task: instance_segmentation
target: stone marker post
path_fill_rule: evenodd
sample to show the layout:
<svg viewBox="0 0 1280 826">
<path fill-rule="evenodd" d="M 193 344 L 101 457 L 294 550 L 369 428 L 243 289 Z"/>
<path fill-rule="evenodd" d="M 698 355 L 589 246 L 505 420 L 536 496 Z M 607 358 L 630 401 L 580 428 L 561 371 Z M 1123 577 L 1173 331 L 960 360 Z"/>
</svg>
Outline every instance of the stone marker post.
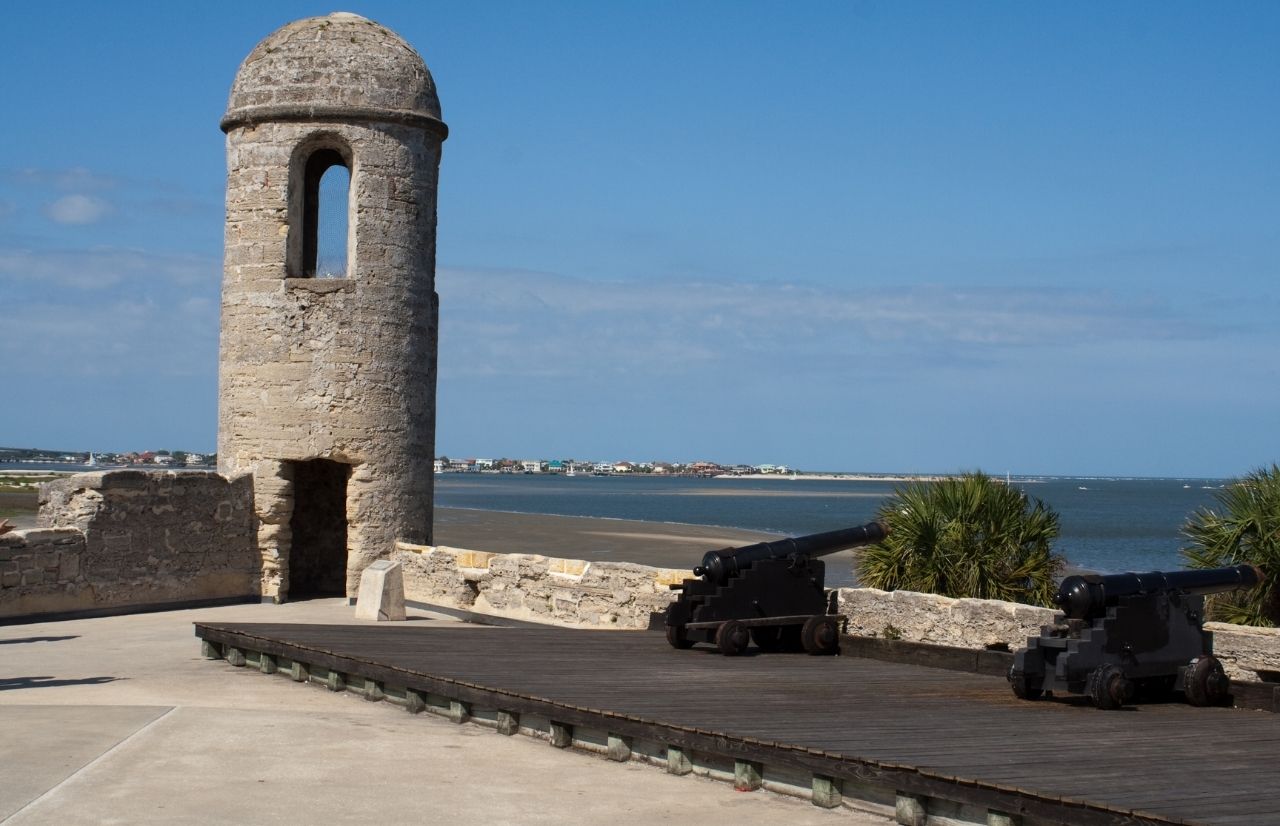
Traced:
<svg viewBox="0 0 1280 826">
<path fill-rule="evenodd" d="M 368 566 L 362 574 L 355 612 L 355 618 L 379 621 L 401 621 L 406 619 L 403 577 L 401 565 L 397 562 L 378 560 Z"/>
</svg>

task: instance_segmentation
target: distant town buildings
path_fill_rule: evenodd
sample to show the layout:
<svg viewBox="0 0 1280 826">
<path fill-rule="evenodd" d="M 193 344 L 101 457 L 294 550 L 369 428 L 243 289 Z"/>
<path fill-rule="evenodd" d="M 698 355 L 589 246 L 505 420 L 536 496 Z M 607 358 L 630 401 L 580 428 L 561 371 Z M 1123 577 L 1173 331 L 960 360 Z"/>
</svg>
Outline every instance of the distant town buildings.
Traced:
<svg viewBox="0 0 1280 826">
<path fill-rule="evenodd" d="M 541 459 L 481 458 L 453 458 L 443 456 L 435 459 L 433 465 L 435 473 L 477 473 L 579 475 L 661 475 L 706 477 L 728 475 L 792 475 L 798 471 L 786 465 L 764 464 L 723 464 L 705 461 L 684 462 L 619 460 L 605 461 L 568 458 Z M 0 462 L 43 463 L 85 465 L 90 464 L 106 467 L 201 468 L 216 466 L 218 455 L 176 450 L 163 450 L 119 453 L 102 451 L 81 452 L 56 451 L 22 448 L 0 448 Z"/>
<path fill-rule="evenodd" d="M 550 459 L 454 459 L 445 456 L 434 459 L 435 473 L 476 473 L 598 475 L 665 475 L 706 477 L 728 475 L 791 475 L 798 471 L 786 465 L 763 464 L 759 465 L 740 464 L 728 465 L 705 461 L 685 462 L 668 462 L 664 461 L 634 462 L 629 460 L 603 461 L 568 458 Z"/>
<path fill-rule="evenodd" d="M 178 450 L 163 450 L 119 453 L 106 451 L 77 452 L 73 451 L 55 451 L 32 448 L 0 448 L 0 463 L 89 465 L 111 468 L 139 466 L 157 468 L 203 468 L 216 465 L 216 454 L 208 454 Z"/>
</svg>

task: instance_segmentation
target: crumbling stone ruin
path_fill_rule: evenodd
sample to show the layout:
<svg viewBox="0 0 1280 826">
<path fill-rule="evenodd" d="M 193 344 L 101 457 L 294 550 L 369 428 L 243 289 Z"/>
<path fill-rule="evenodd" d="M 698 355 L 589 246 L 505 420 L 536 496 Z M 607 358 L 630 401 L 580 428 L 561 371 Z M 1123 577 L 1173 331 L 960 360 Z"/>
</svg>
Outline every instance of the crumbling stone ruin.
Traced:
<svg viewBox="0 0 1280 826">
<path fill-rule="evenodd" d="M 232 480 L 212 472 L 149 472 L 123 470 L 77 474 L 42 485 L 38 528 L 0 534 L 0 619 L 45 614 L 98 612 L 121 606 L 156 607 L 174 603 L 197 604 L 242 600 L 257 593 L 260 565 L 253 543 L 251 477 L 245 476 Z"/>
<path fill-rule="evenodd" d="M 447 134 L 433 80 L 421 57 L 395 33 L 358 15 L 338 13 L 290 23 L 261 41 L 240 66 L 221 125 L 227 136 L 226 228 L 220 360 L 219 469 L 225 475 L 252 473 L 264 596 L 355 595 L 361 571 L 375 559 L 389 555 L 396 541 L 431 542 L 438 301 L 434 286 L 437 181 L 442 143 Z M 345 257 L 331 274 L 320 265 L 320 216 L 333 213 L 322 179 L 334 170 L 347 176 Z"/>
</svg>

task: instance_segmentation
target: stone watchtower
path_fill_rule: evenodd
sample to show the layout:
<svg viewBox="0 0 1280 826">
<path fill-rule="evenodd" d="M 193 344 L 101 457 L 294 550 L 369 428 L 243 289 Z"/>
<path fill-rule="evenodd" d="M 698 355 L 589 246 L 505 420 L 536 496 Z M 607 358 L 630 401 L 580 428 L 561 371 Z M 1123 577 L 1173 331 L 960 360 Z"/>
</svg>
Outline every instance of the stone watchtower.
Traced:
<svg viewBox="0 0 1280 826">
<path fill-rule="evenodd" d="M 219 468 L 225 475 L 253 473 L 264 596 L 354 595 L 362 568 L 391 552 L 396 540 L 431 543 L 438 300 L 434 285 L 437 182 L 442 143 L 447 134 L 432 77 L 420 56 L 395 33 L 358 15 L 338 13 L 291 23 L 267 37 L 246 57 L 235 79 L 221 127 L 227 136 L 228 170 L 220 353 Z"/>
</svg>

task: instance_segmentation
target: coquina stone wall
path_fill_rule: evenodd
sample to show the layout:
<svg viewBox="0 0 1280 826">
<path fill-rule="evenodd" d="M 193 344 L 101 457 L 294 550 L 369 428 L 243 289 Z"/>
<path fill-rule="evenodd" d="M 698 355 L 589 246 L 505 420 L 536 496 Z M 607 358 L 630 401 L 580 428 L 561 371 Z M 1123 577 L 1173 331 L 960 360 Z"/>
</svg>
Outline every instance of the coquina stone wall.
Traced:
<svg viewBox="0 0 1280 826">
<path fill-rule="evenodd" d="M 219 383 L 219 471 L 255 474 L 264 595 L 287 598 L 292 587 L 303 592 L 317 583 L 297 581 L 292 555 L 297 512 L 346 522 L 344 590 L 354 597 L 363 568 L 390 553 L 394 541 L 431 542 L 438 299 L 434 286 L 437 182 L 445 128 L 433 79 L 421 57 L 398 34 L 349 12 L 291 22 L 261 41 L 240 65 L 221 125 L 227 135 L 226 217 Z M 321 174 L 332 166 L 348 170 L 346 260 L 335 274 L 315 271 Z M 316 491 L 305 470 L 318 462 L 345 479 L 333 502 Z"/>
<path fill-rule="evenodd" d="M 662 569 L 637 564 L 570 560 L 527 554 L 498 554 L 399 542 L 392 559 L 402 564 L 406 599 L 503 617 L 577 627 L 640 629 L 648 627 L 652 613 L 664 611 L 673 596 L 668 586 L 689 575 L 685 570 Z"/>
<path fill-rule="evenodd" d="M 1027 637 L 1039 636 L 1041 625 L 1053 624 L 1056 612 L 1052 609 L 994 600 L 956 599 L 936 595 L 902 591 L 889 592 L 868 588 L 844 588 L 839 590 L 839 611 L 848 620 L 848 633 L 859 636 L 886 637 L 918 642 L 978 649 L 1016 650 L 1026 645 Z M 1275 680 L 1280 668 L 1280 629 L 1246 627 L 1222 623 L 1207 623 L 1205 627 L 1214 634 L 1214 652 L 1232 678 L 1239 680 Z"/>
<path fill-rule="evenodd" d="M 666 569 L 626 563 L 590 562 L 525 554 L 499 554 L 399 542 L 392 558 L 403 566 L 406 599 L 497 616 L 574 627 L 641 629 L 648 627 L 652 613 L 664 611 L 674 597 L 668 586 L 689 576 L 685 569 Z M 849 635 L 880 637 L 973 649 L 1016 650 L 1056 617 L 1052 609 L 995 600 L 961 599 L 904 591 L 889 592 L 868 588 L 839 588 L 839 611 L 846 619 Z M 1215 651 L 1234 680 L 1274 680 L 1280 669 L 1280 629 L 1263 629 L 1211 623 L 1205 626 L 1214 633 Z"/>
<path fill-rule="evenodd" d="M 181 472 L 111 471 L 79 474 L 42 486 L 38 529 L 13 531 L 0 535 L 0 617 L 94 610 L 258 595 L 260 560 L 254 542 L 251 476 L 228 479 L 212 472 Z"/>
</svg>

